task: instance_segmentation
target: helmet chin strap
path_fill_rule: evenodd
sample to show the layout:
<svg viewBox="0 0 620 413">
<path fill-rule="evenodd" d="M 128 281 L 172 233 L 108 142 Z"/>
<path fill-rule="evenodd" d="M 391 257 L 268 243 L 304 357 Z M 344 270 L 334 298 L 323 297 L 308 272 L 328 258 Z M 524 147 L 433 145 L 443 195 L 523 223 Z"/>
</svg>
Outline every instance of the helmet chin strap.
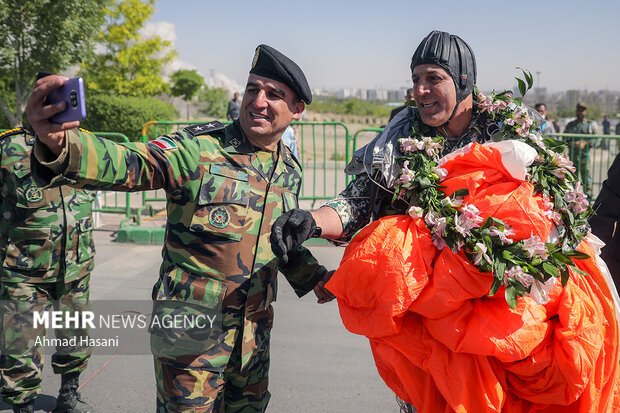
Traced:
<svg viewBox="0 0 620 413">
<path fill-rule="evenodd" d="M 446 132 L 447 132 L 447 128 L 449 123 L 453 118 L 456 113 L 457 110 L 460 105 L 467 96 L 459 100 L 457 100 L 456 104 L 450 116 L 446 122 L 439 126 Z"/>
<path fill-rule="evenodd" d="M 452 113 L 448 119 L 445 123 L 439 126 L 441 128 L 443 128 L 444 132 L 447 132 L 447 128 L 450 121 L 451 121 L 455 114 L 462 100 L 461 101 L 457 101 L 457 102 L 452 112 Z"/>
</svg>

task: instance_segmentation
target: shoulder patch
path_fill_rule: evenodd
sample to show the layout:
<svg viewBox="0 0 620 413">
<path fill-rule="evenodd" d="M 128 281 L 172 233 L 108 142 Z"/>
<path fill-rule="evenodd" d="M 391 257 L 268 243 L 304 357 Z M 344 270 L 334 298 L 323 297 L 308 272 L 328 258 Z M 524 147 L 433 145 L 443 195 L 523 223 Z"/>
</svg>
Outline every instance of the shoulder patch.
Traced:
<svg viewBox="0 0 620 413">
<path fill-rule="evenodd" d="M 212 121 L 210 122 L 196 125 L 192 125 L 185 128 L 183 130 L 193 136 L 197 136 L 211 133 L 212 132 L 224 129 L 226 127 L 218 121 Z"/>
<path fill-rule="evenodd" d="M 29 135 L 34 136 L 33 132 L 23 127 L 19 127 L 2 132 L 0 132 L 0 139 L 2 139 L 9 136 L 12 136 L 20 134 L 25 134 Z"/>
</svg>

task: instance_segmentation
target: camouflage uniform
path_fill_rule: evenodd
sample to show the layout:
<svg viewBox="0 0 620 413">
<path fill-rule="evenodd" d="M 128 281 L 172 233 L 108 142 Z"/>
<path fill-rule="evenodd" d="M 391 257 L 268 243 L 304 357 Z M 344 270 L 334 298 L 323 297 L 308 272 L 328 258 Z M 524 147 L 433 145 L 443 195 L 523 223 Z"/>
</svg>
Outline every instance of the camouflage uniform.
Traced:
<svg viewBox="0 0 620 413">
<path fill-rule="evenodd" d="M 573 163 L 577 171 L 579 178 L 584 186 L 584 191 L 591 194 L 592 179 L 588 170 L 590 162 L 590 149 L 595 143 L 594 139 L 569 138 L 565 138 L 569 148 L 569 156 Z M 589 121 L 580 122 L 576 119 L 566 124 L 565 133 L 570 133 L 586 135 L 597 133 L 597 126 L 595 122 Z"/>
<path fill-rule="evenodd" d="M 41 310 L 49 306 L 50 301 L 87 301 L 89 292 L 89 276 L 94 266 L 94 244 L 92 234 L 91 202 L 94 198 L 90 193 L 64 186 L 52 189 L 38 189 L 31 173 L 31 151 L 35 139 L 31 132 L 21 128 L 3 133 L 0 137 L 0 301 L 0 312 L 2 324 L 0 367 L 2 378 L 2 398 L 13 405 L 32 401 L 40 392 L 42 357 L 37 348 L 31 346 L 36 337 L 45 334 L 43 327 L 34 329 L 32 319 L 28 319 L 26 310 L 36 309 Z M 52 365 L 55 373 L 62 374 L 81 372 L 86 368 L 90 352 L 90 348 L 80 348 L 69 354 L 67 349 L 59 349 L 52 357 Z"/>
<path fill-rule="evenodd" d="M 153 300 L 177 300 L 210 308 L 222 306 L 223 330 L 219 339 L 199 352 L 173 357 L 155 356 L 158 412 L 264 411 L 269 399 L 268 391 L 269 341 L 273 318 L 272 303 L 275 299 L 278 264 L 269 242 L 270 227 L 283 212 L 297 207 L 297 199 L 301 184 L 301 167 L 282 143 L 274 153 L 258 149 L 249 144 L 237 121 L 225 127 L 217 122 L 194 126 L 148 143 L 115 144 L 84 131 L 69 130 L 66 135 L 68 155 L 63 161 L 63 154 L 52 163 L 41 162 L 39 175 L 52 185 L 72 181 L 85 188 L 131 191 L 165 188 L 167 195 L 167 224 L 160 277 L 153 289 Z M 299 297 L 310 291 L 323 276 L 323 269 L 304 247 L 299 247 L 289 268 L 280 268 Z M 37 146 L 37 158 L 44 161 L 46 148 Z"/>
</svg>

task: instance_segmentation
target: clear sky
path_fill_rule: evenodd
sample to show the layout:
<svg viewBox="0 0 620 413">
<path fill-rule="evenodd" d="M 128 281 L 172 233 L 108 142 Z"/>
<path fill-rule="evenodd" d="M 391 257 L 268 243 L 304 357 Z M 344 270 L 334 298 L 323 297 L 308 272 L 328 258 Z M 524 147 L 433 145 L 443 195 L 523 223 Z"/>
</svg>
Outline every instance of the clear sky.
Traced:
<svg viewBox="0 0 620 413">
<path fill-rule="evenodd" d="M 513 78 L 521 73 L 515 67 L 527 68 L 536 76 L 537 86 L 545 87 L 550 91 L 576 89 L 594 91 L 602 89 L 620 90 L 620 0 L 563 1 L 445 0 L 438 1 L 400 0 L 395 1 L 367 0 L 348 1 L 326 0 L 288 1 L 202 0 L 158 0 L 152 20 L 158 33 L 175 40 L 174 47 L 179 53 L 179 63 L 185 68 L 195 68 L 203 75 L 222 74 L 244 87 L 255 47 L 262 42 L 273 46 L 297 62 L 304 71 L 312 88 L 379 88 L 394 89 L 410 86 L 409 60 L 419 42 L 432 30 L 437 29 L 459 35 L 473 48 L 478 63 L 478 85 L 483 90 L 512 88 L 515 83 Z"/>
</svg>

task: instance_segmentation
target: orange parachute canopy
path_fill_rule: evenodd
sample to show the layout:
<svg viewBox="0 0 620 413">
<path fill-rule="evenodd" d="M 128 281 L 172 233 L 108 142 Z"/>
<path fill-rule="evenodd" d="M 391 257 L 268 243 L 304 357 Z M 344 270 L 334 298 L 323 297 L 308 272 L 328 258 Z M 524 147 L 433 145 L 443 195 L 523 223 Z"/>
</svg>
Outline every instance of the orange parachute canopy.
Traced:
<svg viewBox="0 0 620 413">
<path fill-rule="evenodd" d="M 402 215 L 383 218 L 369 225 L 354 238 L 346 250 L 341 265 L 326 287 L 337 296 L 342 321 L 348 330 L 369 338 L 378 371 L 385 382 L 399 397 L 414 405 L 419 413 L 456 412 L 505 412 L 509 413 L 552 412 L 620 412 L 620 372 L 618 368 L 618 325 L 611 291 L 594 258 L 574 261 L 576 266 L 590 275 L 585 276 L 571 271 L 569 283 L 563 288 L 558 281 L 549 294 L 550 301 L 542 306 L 529 297 L 520 297 L 516 309 L 511 309 L 505 301 L 503 288 L 493 297 L 487 296 L 493 279 L 491 273 L 481 273 L 462 252 L 456 254 L 448 248 L 439 250 L 433 245 L 430 232 L 422 219 Z M 469 152 L 460 155 L 443 165 L 450 173 L 444 182 L 446 195 L 465 187 L 471 191 L 466 201 L 477 206 L 484 218 L 492 216 L 510 224 L 515 230 L 514 240 L 529 238 L 532 234 L 546 240 L 552 227 L 542 208 L 542 199 L 534 194 L 531 184 L 515 179 L 505 170 L 498 151 L 474 143 Z M 579 250 L 593 257 L 595 252 L 583 241 Z"/>
</svg>

